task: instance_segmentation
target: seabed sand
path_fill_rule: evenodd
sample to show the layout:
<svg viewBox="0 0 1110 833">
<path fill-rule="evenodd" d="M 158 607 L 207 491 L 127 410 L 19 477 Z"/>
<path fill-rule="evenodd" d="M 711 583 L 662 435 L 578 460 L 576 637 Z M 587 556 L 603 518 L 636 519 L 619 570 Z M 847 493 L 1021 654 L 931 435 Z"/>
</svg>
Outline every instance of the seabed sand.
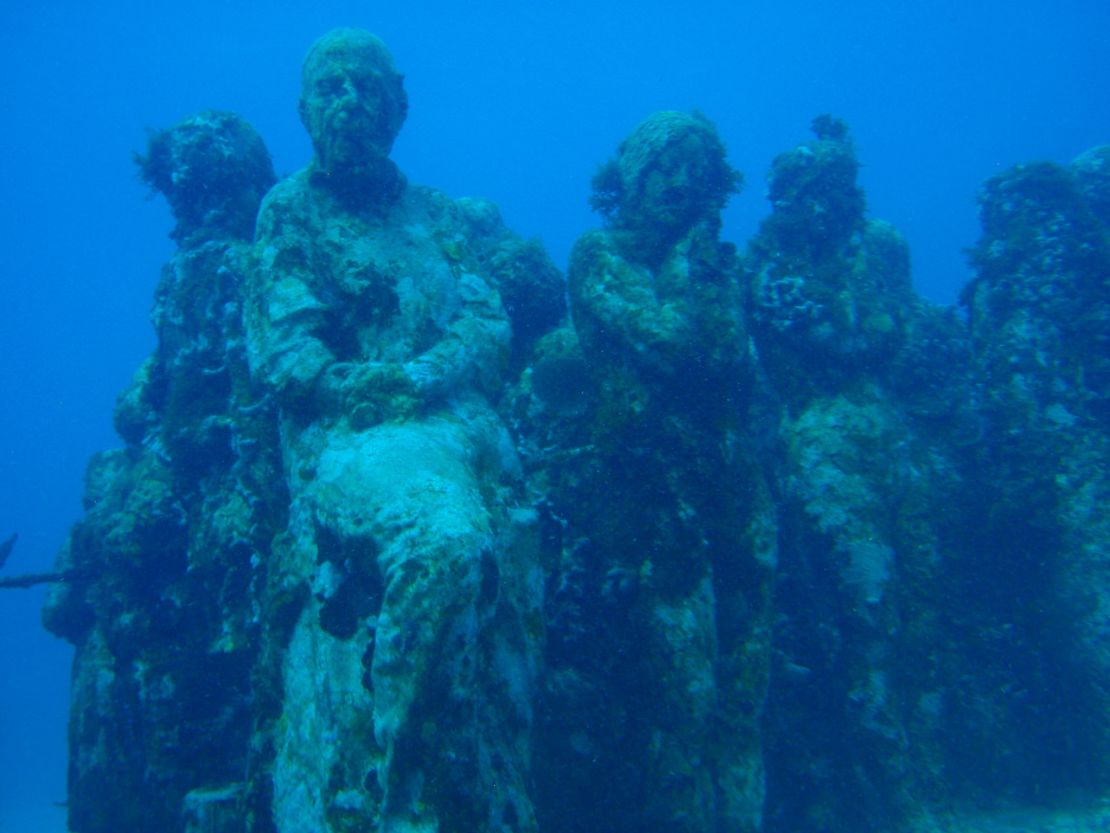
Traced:
<svg viewBox="0 0 1110 833">
<path fill-rule="evenodd" d="M 1059 808 L 1044 808 L 1026 807 L 1007 809 L 978 810 L 971 808 L 936 816 L 915 825 L 913 833 L 1102 833 L 1110 830 L 1110 798 L 1106 798 L 1098 806 Z"/>
<path fill-rule="evenodd" d="M 1110 833 L 1110 798 L 1106 798 L 1099 806 L 1083 808 L 1020 808 L 985 810 L 967 809 L 939 815 L 918 822 L 909 833 Z M 65 808 L 54 806 L 17 806 L 0 809 L 0 833 L 69 833 L 65 821 Z"/>
</svg>

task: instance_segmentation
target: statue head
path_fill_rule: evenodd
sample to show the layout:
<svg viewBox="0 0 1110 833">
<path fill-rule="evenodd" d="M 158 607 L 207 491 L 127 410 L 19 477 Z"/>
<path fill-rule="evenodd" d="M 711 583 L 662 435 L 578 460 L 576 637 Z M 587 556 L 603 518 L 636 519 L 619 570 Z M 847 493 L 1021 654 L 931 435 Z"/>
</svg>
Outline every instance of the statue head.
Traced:
<svg viewBox="0 0 1110 833">
<path fill-rule="evenodd" d="M 814 119 L 810 126 L 817 138 L 775 157 L 768 178 L 768 197 L 774 209 L 768 227 L 788 250 L 803 252 L 815 257 L 824 257 L 848 244 L 855 235 L 861 232 L 865 222 L 865 198 L 856 181 L 859 167 L 848 127 L 841 119 L 825 114 Z"/>
<path fill-rule="evenodd" d="M 187 118 L 171 128 L 151 133 L 146 154 L 135 154 L 141 178 L 167 199 L 177 221 L 173 235 L 178 241 L 228 238 L 251 239 L 260 201 L 276 180 L 269 154 L 263 141 L 251 125 L 234 113 L 223 111 L 204 111 Z"/>
<path fill-rule="evenodd" d="M 384 165 L 407 114 L 407 98 L 403 85 L 403 76 L 396 71 L 391 55 L 381 40 L 366 31 L 354 29 L 337 29 L 323 36 L 311 47 L 303 66 L 299 113 L 313 143 L 316 171 L 329 177 L 362 179 L 383 168 L 393 170 Z"/>
<path fill-rule="evenodd" d="M 641 235 L 648 234 L 663 240 L 675 240 L 699 222 L 716 219 L 732 193 L 738 189 L 742 177 L 727 164 L 725 148 L 711 122 L 699 114 L 664 111 L 654 114 L 641 123 L 620 146 L 616 157 L 604 165 L 595 177 L 592 204 L 619 228 Z"/>
</svg>

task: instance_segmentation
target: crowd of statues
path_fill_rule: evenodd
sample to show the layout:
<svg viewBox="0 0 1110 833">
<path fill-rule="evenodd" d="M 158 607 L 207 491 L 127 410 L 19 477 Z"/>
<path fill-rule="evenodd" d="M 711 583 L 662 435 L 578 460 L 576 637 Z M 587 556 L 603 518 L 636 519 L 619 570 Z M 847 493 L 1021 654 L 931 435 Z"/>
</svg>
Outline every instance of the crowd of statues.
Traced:
<svg viewBox="0 0 1110 833">
<path fill-rule="evenodd" d="M 990 180 L 983 194 L 984 233 L 961 314 L 914 295 L 906 243 L 891 225 L 867 217 L 848 128 L 828 115 L 814 121 L 815 138 L 775 158 L 769 181 L 771 213 L 745 251 L 721 239 L 721 210 L 742 182 L 712 124 L 700 114 L 657 112 L 639 125 L 595 175 L 593 204 L 605 222 L 576 243 L 565 280 L 538 243 L 514 235 L 492 204 L 410 184 L 388 156 L 409 107 L 402 79 L 383 43 L 365 31 L 340 30 L 321 37 L 306 57 L 299 111 L 314 150 L 306 168 L 277 183 L 262 139 L 235 114 L 205 111 L 153 136 L 140 172 L 173 208 L 178 249 L 162 274 L 153 315 L 159 344 L 119 400 L 115 423 L 126 447 L 97 455 L 89 466 L 85 509 L 58 560 L 83 578 L 51 589 L 46 626 L 74 643 L 69 812 L 73 832 L 344 833 L 889 831 L 936 823 L 950 803 L 1100 794 L 1110 779 L 1110 471 L 1110 148 L 1095 149 L 1071 166 L 1025 165 Z"/>
</svg>

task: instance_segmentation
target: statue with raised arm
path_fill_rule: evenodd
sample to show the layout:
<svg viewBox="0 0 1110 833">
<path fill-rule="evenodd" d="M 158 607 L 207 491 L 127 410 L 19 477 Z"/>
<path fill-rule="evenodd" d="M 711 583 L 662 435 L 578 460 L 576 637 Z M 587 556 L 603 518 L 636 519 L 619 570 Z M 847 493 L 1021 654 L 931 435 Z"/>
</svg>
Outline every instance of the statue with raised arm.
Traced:
<svg viewBox="0 0 1110 833">
<path fill-rule="evenodd" d="M 607 218 L 606 227 L 581 236 L 572 253 L 568 278 L 574 324 L 591 389 L 589 466 L 580 477 L 562 477 L 557 458 L 548 463 L 552 505 L 574 540 L 562 558 L 549 607 L 551 629 L 542 743 L 548 766 L 537 776 L 545 813 L 555 816 L 555 827 L 581 816 L 593 819 L 595 828 L 690 833 L 760 830 L 764 788 L 759 726 L 767 683 L 771 587 L 776 550 L 774 509 L 748 427 L 755 377 L 745 330 L 735 248 L 719 240 L 721 210 L 739 182 L 713 125 L 701 115 L 660 111 L 639 124 L 594 179 L 594 205 Z M 556 779 L 575 782 L 561 803 Z"/>
</svg>

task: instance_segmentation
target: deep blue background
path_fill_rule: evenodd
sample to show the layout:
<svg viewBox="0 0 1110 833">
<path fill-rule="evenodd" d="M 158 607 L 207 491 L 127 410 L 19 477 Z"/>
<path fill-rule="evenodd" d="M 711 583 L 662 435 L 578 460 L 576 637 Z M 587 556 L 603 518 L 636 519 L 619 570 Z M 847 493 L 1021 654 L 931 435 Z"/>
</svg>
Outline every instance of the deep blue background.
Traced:
<svg viewBox="0 0 1110 833">
<path fill-rule="evenodd" d="M 872 214 L 894 222 L 912 243 L 916 285 L 930 299 L 950 303 L 967 274 L 961 251 L 976 240 L 975 191 L 981 180 L 1015 163 L 1042 158 L 1065 162 L 1086 148 L 1110 140 L 1109 4 L 1104 0 L 941 0 L 911 4 L 878 0 L 727 2 L 617 0 L 262 3 L 191 0 L 189 8 L 156 2 L 13 2 L 0 10 L 0 274 L 4 303 L 0 336 L 0 538 L 17 529 L 22 535 L 6 573 L 45 569 L 79 510 L 82 471 L 90 452 L 117 444 L 109 421 L 114 398 L 153 344 L 147 315 L 160 265 L 171 252 L 169 214 L 160 202 L 146 200 L 129 155 L 143 146 L 146 127 L 164 127 L 206 106 L 236 110 L 254 124 L 268 142 L 280 175 L 302 166 L 310 151 L 295 112 L 301 58 L 314 38 L 335 25 L 364 25 L 384 38 L 406 76 L 412 110 L 394 154 L 412 181 L 436 185 L 452 195 L 490 196 L 520 233 L 541 237 L 562 266 L 573 239 L 594 222 L 586 206 L 589 176 L 639 120 L 657 108 L 700 109 L 716 122 L 748 186 L 728 211 L 725 237 L 743 244 L 765 213 L 763 178 L 773 156 L 806 138 L 811 117 L 832 111 L 853 128 Z M 40 591 L 0 594 L 0 830 L 63 830 L 53 802 L 64 798 L 64 736 L 68 650 L 39 630 Z"/>
</svg>

